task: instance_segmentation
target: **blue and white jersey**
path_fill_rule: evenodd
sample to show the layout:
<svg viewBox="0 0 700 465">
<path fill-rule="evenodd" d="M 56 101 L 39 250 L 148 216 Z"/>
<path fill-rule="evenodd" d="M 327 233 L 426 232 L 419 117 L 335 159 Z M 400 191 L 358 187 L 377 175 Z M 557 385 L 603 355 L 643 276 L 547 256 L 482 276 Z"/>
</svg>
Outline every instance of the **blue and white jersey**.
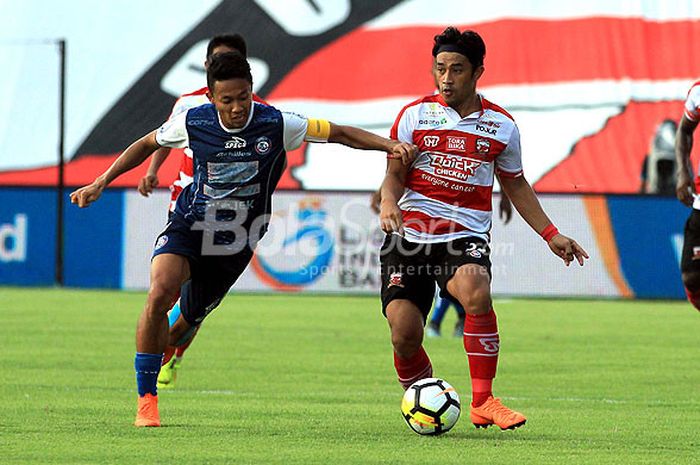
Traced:
<svg viewBox="0 0 700 465">
<path fill-rule="evenodd" d="M 191 224 L 205 219 L 208 206 L 216 205 L 217 221 L 231 221 L 232 216 L 245 220 L 238 223 L 246 229 L 258 218 L 271 213 L 271 195 L 276 187 L 286 165 L 286 151 L 298 148 L 304 140 L 307 132 L 308 120 L 302 116 L 281 111 L 273 107 L 253 102 L 248 121 L 244 127 L 239 129 L 228 129 L 224 127 L 213 104 L 208 104 L 190 109 L 163 124 L 156 132 L 156 142 L 162 146 L 174 148 L 189 148 L 193 151 L 194 176 L 193 183 L 186 187 L 177 199 L 175 212 Z M 263 227 L 267 224 L 266 220 L 258 224 Z"/>
</svg>

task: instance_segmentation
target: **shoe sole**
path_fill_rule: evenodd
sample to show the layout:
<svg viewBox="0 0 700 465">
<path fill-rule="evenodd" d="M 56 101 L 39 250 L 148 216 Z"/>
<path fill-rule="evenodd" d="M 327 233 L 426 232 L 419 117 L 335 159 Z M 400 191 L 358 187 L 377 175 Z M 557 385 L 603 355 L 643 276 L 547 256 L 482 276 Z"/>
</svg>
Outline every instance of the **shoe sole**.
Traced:
<svg viewBox="0 0 700 465">
<path fill-rule="evenodd" d="M 527 420 L 522 421 L 514 424 L 504 428 L 505 427 L 500 427 L 502 431 L 511 430 L 513 430 L 525 424 Z M 477 429 L 484 428 L 482 429 L 486 429 L 495 423 L 473 423 L 473 424 Z"/>
<path fill-rule="evenodd" d="M 134 424 L 134 426 L 139 427 L 159 427 L 161 426 L 160 422 L 158 422 L 147 420 L 136 420 Z"/>
</svg>

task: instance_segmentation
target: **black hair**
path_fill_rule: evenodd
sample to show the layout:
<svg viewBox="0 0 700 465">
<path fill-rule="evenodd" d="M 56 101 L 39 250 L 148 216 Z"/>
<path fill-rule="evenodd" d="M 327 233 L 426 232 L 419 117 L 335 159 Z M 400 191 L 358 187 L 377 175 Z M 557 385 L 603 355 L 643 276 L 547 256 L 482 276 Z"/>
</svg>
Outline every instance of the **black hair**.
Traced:
<svg viewBox="0 0 700 465">
<path fill-rule="evenodd" d="M 472 66 L 473 70 L 483 65 L 484 57 L 486 52 L 485 43 L 479 34 L 471 30 L 460 32 L 457 28 L 450 26 L 444 30 L 441 34 L 434 36 L 434 44 L 432 50 L 433 58 L 442 51 L 448 51 L 460 53 L 468 59 Z"/>
<path fill-rule="evenodd" d="M 226 46 L 236 51 L 237 51 L 245 57 L 247 57 L 247 46 L 244 38 L 239 34 L 221 34 L 213 37 L 208 43 L 206 55 L 207 60 L 210 59 L 214 49 L 222 45 Z"/>
<path fill-rule="evenodd" d="M 227 53 L 216 54 L 212 56 L 207 71 L 207 84 L 210 91 L 213 91 L 215 82 L 233 79 L 242 79 L 246 80 L 252 85 L 253 80 L 249 63 L 243 55 L 237 52 L 225 52 Z"/>
</svg>

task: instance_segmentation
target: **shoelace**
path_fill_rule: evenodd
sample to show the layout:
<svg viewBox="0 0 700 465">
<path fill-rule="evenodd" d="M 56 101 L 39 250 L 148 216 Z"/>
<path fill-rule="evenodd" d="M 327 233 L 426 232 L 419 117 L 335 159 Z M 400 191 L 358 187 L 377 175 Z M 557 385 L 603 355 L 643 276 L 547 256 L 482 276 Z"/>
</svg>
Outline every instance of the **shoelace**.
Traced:
<svg viewBox="0 0 700 465">
<path fill-rule="evenodd" d="M 490 410 L 492 414 L 495 414 L 507 416 L 514 414 L 512 410 L 500 403 L 500 398 L 494 398 L 492 403 L 492 407 L 488 410 Z"/>
</svg>

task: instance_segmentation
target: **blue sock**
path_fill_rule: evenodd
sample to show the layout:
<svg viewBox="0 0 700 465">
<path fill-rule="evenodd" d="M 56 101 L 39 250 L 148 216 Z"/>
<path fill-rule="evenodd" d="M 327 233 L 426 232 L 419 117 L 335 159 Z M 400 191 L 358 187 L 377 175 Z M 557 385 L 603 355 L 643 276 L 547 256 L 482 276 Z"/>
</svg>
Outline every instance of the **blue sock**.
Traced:
<svg viewBox="0 0 700 465">
<path fill-rule="evenodd" d="M 136 377 L 138 394 L 142 397 L 149 393 L 153 395 L 157 395 L 157 378 L 160 370 L 162 359 L 162 354 L 158 354 L 140 353 L 137 351 L 134 364 L 136 372 Z"/>
<path fill-rule="evenodd" d="M 462 305 L 456 300 L 452 301 L 453 305 L 454 304 L 456 312 L 457 312 L 458 318 L 463 319 L 466 317 L 466 313 Z"/>
<path fill-rule="evenodd" d="M 448 308 L 450 304 L 450 300 L 438 296 L 435 300 L 435 304 L 431 316 L 430 321 L 440 326 L 443 319 Z"/>
</svg>

